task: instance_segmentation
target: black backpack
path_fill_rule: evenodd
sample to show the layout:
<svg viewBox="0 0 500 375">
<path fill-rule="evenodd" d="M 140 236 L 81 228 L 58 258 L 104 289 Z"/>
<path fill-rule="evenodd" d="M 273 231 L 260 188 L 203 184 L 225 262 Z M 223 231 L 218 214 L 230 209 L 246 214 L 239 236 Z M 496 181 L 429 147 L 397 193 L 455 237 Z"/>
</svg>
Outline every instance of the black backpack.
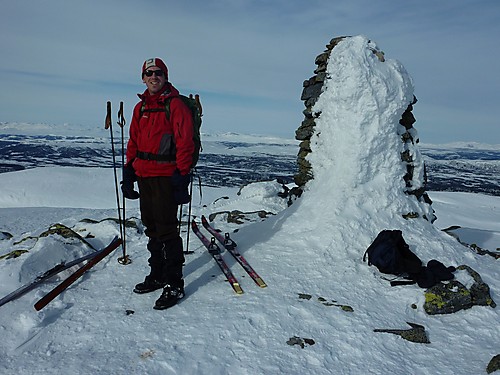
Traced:
<svg viewBox="0 0 500 375">
<path fill-rule="evenodd" d="M 430 260 L 424 267 L 420 258 L 411 251 L 408 245 L 405 241 L 400 230 L 383 230 L 377 236 L 373 242 L 366 251 L 363 257 L 363 261 L 369 260 L 367 264 L 376 266 L 380 272 L 403 277 L 406 281 L 398 280 L 389 280 L 392 286 L 415 284 L 422 288 L 429 288 L 442 281 L 447 281 L 453 279 L 456 268 L 452 266 L 447 267 L 442 263 L 434 259 Z"/>
<path fill-rule="evenodd" d="M 403 276 L 410 279 L 415 279 L 418 274 L 422 271 L 422 262 L 417 255 L 412 252 L 404 239 L 400 230 L 383 230 L 377 236 L 373 242 L 366 251 L 363 257 L 363 261 L 368 261 L 368 265 L 374 265 L 381 273 Z"/>
</svg>

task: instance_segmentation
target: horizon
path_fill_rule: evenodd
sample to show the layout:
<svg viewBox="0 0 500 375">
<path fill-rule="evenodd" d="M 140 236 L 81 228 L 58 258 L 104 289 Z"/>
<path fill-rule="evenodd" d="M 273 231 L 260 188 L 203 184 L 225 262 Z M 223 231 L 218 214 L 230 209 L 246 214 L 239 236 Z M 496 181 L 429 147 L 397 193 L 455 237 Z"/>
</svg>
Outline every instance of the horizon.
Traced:
<svg viewBox="0 0 500 375">
<path fill-rule="evenodd" d="M 91 137 L 110 138 L 110 131 L 101 126 L 78 127 L 79 125 L 68 123 L 63 123 L 57 124 L 53 123 L 27 122 L 10 122 L 0 121 L 0 134 L 5 135 L 40 136 L 51 136 L 72 137 L 80 135 L 83 137 Z M 297 148 L 300 142 L 293 136 L 289 137 L 262 133 L 248 133 L 232 131 L 210 132 L 205 132 L 202 124 L 201 133 L 202 137 L 226 137 L 230 138 L 239 137 L 243 137 L 247 141 L 253 138 L 257 138 L 260 142 L 265 139 L 272 140 L 274 139 L 297 143 Z M 500 150 L 500 143 L 494 143 L 470 141 L 453 141 L 441 143 L 420 142 L 416 146 L 424 148 L 428 147 L 437 148 L 447 147 L 454 148 L 466 148 L 492 150 Z M 115 137 L 120 136 L 119 127 L 115 125 L 113 131 Z M 128 139 L 128 133 L 124 133 L 124 140 Z M 51 129 L 52 133 L 47 133 L 47 128 Z M 96 133 L 82 133 L 82 131 L 87 131 Z"/>
</svg>

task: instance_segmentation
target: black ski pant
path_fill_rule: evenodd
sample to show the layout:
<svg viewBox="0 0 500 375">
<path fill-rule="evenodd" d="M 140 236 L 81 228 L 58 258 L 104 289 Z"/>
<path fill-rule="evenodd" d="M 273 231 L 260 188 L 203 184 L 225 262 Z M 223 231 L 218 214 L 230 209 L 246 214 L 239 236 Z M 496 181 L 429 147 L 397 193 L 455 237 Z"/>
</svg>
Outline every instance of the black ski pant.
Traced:
<svg viewBox="0 0 500 375">
<path fill-rule="evenodd" d="M 167 283 L 174 287 L 183 286 L 183 279 L 182 270 L 184 259 L 182 240 L 178 232 L 178 222 L 177 215 L 178 207 L 174 200 L 172 187 L 170 177 L 156 177 L 138 178 L 138 183 L 140 195 L 140 203 L 141 219 L 145 227 L 145 232 L 149 239 L 147 247 L 151 255 L 148 261 L 151 268 L 150 276 L 155 280 Z"/>
</svg>

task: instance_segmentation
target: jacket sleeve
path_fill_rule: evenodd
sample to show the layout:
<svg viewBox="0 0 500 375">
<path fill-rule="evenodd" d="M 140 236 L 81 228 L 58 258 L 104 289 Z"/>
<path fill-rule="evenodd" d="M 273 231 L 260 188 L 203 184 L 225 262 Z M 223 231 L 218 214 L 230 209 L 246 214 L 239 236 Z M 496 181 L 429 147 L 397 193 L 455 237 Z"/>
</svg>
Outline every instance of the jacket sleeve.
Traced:
<svg viewBox="0 0 500 375">
<path fill-rule="evenodd" d="M 132 113 L 132 118 L 129 131 L 129 139 L 127 144 L 126 157 L 126 162 L 127 164 L 133 161 L 136 157 L 138 149 L 137 141 L 138 137 L 139 126 L 140 112 L 141 103 L 138 103 L 134 108 L 133 115 Z"/>
<path fill-rule="evenodd" d="M 185 175 L 189 173 L 191 168 L 195 146 L 193 138 L 193 132 L 194 134 L 191 111 L 179 98 L 173 98 L 170 104 L 170 118 L 173 128 L 176 147 L 176 163 L 181 175 Z"/>
</svg>

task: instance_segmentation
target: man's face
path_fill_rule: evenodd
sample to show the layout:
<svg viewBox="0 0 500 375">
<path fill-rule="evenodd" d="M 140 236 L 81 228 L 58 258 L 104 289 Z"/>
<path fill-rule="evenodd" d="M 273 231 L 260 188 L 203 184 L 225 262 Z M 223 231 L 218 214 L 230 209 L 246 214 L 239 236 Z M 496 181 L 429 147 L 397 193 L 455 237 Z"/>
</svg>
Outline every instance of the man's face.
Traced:
<svg viewBox="0 0 500 375">
<path fill-rule="evenodd" d="M 150 94 L 156 94 L 161 92 L 166 82 L 166 78 L 163 71 L 159 67 L 153 66 L 144 71 L 143 76 L 143 82 L 145 83 Z"/>
</svg>

